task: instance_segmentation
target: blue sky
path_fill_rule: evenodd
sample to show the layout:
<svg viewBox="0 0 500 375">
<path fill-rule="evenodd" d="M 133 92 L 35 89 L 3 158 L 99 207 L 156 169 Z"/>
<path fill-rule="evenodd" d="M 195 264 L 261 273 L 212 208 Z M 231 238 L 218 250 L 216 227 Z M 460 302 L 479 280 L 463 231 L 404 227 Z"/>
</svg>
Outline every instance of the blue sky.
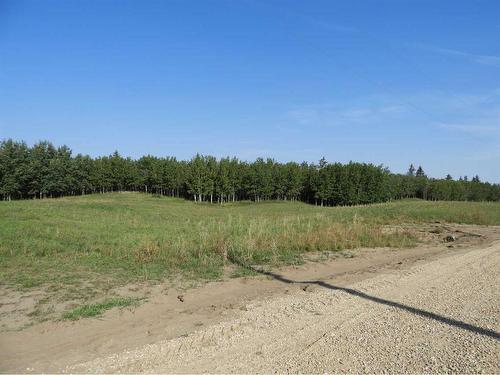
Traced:
<svg viewBox="0 0 500 375">
<path fill-rule="evenodd" d="M 483 179 L 500 183 L 500 1 L 381 1 L 319 1 L 210 0 L 204 1 L 46 1 L 0 0 L 0 138 L 24 139 L 30 144 L 43 139 L 70 146 L 75 153 L 110 154 L 117 148 L 124 155 L 135 157 L 145 154 L 166 155 L 188 158 L 197 152 L 218 156 L 233 155 L 246 159 L 269 155 L 281 161 L 316 161 L 324 156 L 331 161 L 362 161 L 388 165 L 392 171 L 404 172 L 410 163 L 421 164 L 430 176 L 440 177 L 450 173 L 454 176 L 479 174 Z"/>
</svg>

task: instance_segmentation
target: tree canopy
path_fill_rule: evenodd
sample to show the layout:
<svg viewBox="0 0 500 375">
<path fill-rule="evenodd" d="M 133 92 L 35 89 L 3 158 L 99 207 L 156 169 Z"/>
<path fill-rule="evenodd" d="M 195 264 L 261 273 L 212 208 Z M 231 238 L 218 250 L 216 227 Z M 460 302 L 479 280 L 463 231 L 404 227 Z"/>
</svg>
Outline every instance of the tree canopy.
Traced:
<svg viewBox="0 0 500 375">
<path fill-rule="evenodd" d="M 121 191 L 141 191 L 147 193 L 187 198 L 200 202 L 221 203 L 240 200 L 297 200 L 320 205 L 344 205 L 367 204 L 405 198 L 419 198 L 431 200 L 483 200 L 500 201 L 500 185 L 481 182 L 477 174 L 470 182 L 464 177 L 455 182 L 449 174 L 443 179 L 428 178 L 420 165 L 416 171 L 412 163 L 407 174 L 393 174 L 386 168 L 371 164 L 351 162 L 346 164 L 330 163 L 323 157 L 317 164 L 304 162 L 300 164 L 295 162 L 282 163 L 270 158 L 258 158 L 252 162 L 241 161 L 236 158 L 218 158 L 198 154 L 188 161 L 178 160 L 174 157 L 159 157 L 147 155 L 137 160 L 121 156 L 116 150 L 112 155 L 93 158 L 87 155 L 73 155 L 71 149 L 66 146 L 56 147 L 48 141 L 38 142 L 30 148 L 25 142 L 8 139 L 0 142 L 0 196 L 3 200 L 54 197 Z"/>
</svg>

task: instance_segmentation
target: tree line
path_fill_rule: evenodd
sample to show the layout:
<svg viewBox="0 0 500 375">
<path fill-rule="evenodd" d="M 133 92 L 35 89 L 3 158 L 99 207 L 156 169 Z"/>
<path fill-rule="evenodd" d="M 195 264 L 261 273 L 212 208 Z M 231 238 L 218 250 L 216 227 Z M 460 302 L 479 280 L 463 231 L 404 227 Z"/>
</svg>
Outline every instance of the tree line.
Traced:
<svg viewBox="0 0 500 375">
<path fill-rule="evenodd" d="M 198 154 L 188 161 L 167 157 L 144 156 L 136 160 L 129 157 L 122 157 L 117 151 L 111 155 L 93 158 L 82 154 L 73 155 L 71 149 L 66 146 L 55 147 L 52 143 L 45 141 L 39 142 L 30 147 L 25 142 L 10 139 L 0 142 L 0 196 L 2 200 L 23 199 L 35 199 L 120 191 L 136 191 L 189 199 L 199 202 L 223 203 L 244 200 L 297 200 L 319 205 L 345 205 L 366 204 L 413 197 L 429 200 L 449 200 L 500 201 L 500 185 L 483 182 L 476 175 L 470 182 L 467 177 L 455 180 L 449 175 L 442 179 L 428 178 L 420 166 L 416 171 L 412 164 L 406 174 L 393 174 L 386 168 L 371 164 L 351 162 L 347 164 L 329 163 L 323 158 L 318 163 L 296 162 L 279 163 L 273 159 L 258 158 L 252 162 L 241 161 L 236 158 L 218 158 Z"/>
</svg>

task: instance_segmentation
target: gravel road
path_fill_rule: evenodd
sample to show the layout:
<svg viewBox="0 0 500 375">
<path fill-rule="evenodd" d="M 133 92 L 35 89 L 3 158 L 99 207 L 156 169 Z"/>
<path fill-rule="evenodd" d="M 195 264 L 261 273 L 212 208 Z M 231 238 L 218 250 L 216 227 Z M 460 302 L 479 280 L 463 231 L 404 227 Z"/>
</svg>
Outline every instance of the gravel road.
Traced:
<svg viewBox="0 0 500 375">
<path fill-rule="evenodd" d="M 290 293 L 249 304 L 232 320 L 208 327 L 184 337 L 163 341 L 68 368 L 71 372 L 187 372 L 248 373 L 295 372 L 311 373 L 326 372 L 421 372 L 500 373 L 500 324 L 499 271 L 500 243 L 496 242 L 489 247 L 462 252 L 404 270 L 392 271 L 346 287 L 336 287 L 333 281 L 290 284 Z"/>
</svg>

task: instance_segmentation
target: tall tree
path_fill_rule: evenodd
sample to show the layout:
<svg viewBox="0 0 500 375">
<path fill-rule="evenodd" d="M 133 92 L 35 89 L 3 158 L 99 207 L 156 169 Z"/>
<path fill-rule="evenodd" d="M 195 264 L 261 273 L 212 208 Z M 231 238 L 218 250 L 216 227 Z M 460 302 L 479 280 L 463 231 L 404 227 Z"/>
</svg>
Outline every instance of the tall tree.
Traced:
<svg viewBox="0 0 500 375">
<path fill-rule="evenodd" d="M 422 167 L 420 166 L 419 166 L 415 174 L 416 177 L 425 177 L 425 173 Z"/>
<path fill-rule="evenodd" d="M 407 173 L 408 176 L 415 176 L 415 168 L 413 164 L 410 164 L 410 166 Z"/>
</svg>

